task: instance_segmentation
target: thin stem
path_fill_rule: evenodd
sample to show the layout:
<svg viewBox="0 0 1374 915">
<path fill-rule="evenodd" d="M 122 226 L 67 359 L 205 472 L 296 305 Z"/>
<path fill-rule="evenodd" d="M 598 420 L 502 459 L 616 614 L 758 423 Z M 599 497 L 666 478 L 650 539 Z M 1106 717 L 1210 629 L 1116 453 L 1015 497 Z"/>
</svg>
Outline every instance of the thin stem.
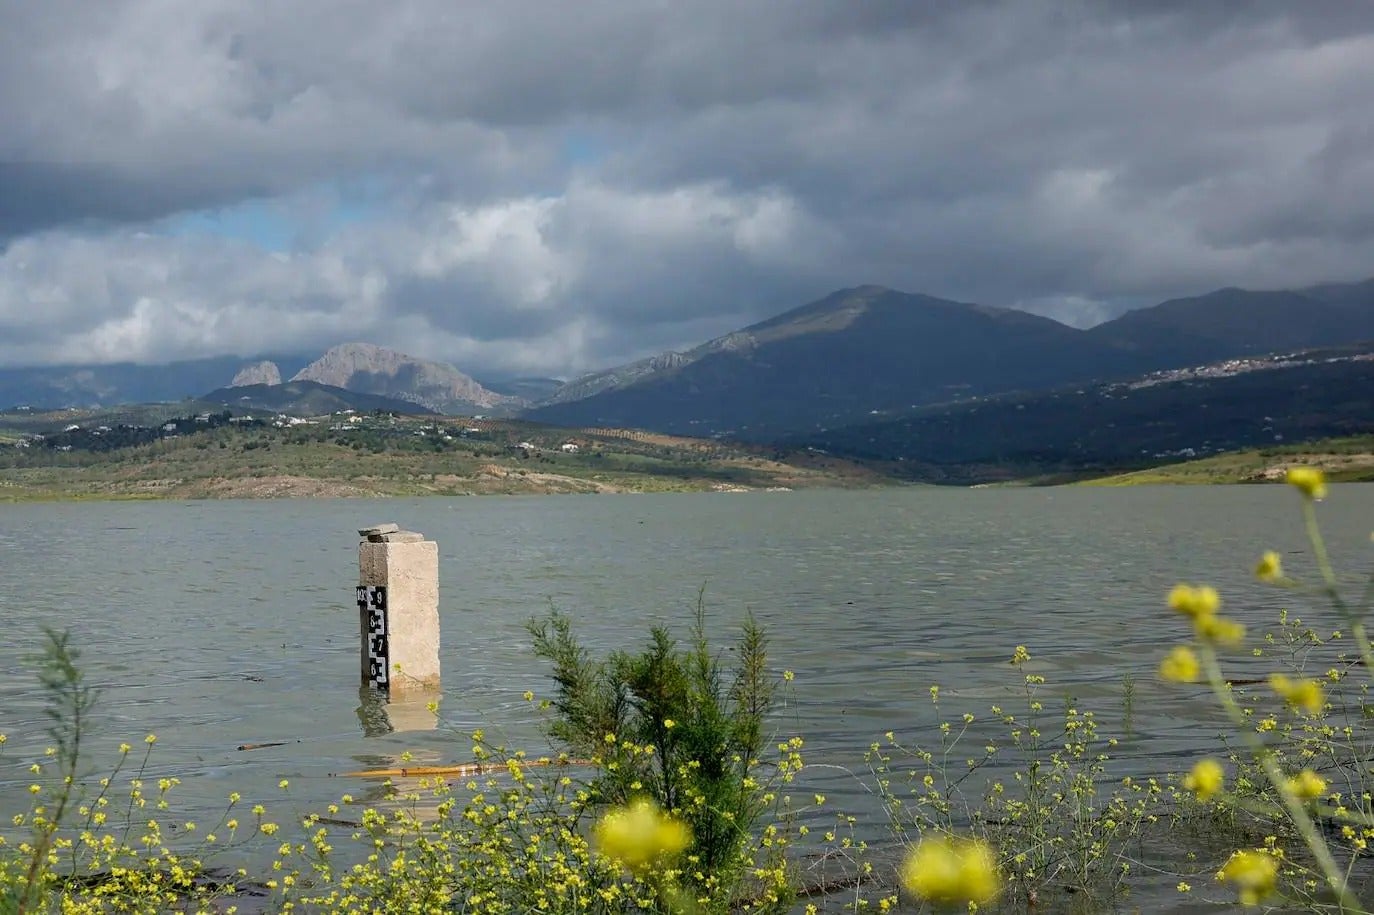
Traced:
<svg viewBox="0 0 1374 915">
<path fill-rule="evenodd" d="M 1287 781 L 1270 751 L 1254 732 L 1224 680 L 1216 654 L 1210 645 L 1201 642 L 1199 651 L 1209 684 L 1238 731 L 1242 734 L 1270 782 L 1278 793 L 1285 810 L 1315 859 L 1329 887 L 1336 894 L 1340 911 L 1367 914 L 1349 888 L 1340 869 L 1303 804 L 1288 786 Z"/>
<path fill-rule="evenodd" d="M 1339 594 L 1335 573 L 1318 524 L 1313 500 L 1304 498 L 1302 505 L 1305 528 L 1314 550 L 1314 555 L 1329 597 L 1343 614 L 1348 612 Z"/>
<path fill-rule="evenodd" d="M 1362 614 L 1368 610 L 1372 599 L 1374 599 L 1374 572 L 1371 572 L 1361 596 L 1357 610 Z"/>
<path fill-rule="evenodd" d="M 1374 673 L 1374 650 L 1363 622 L 1349 607 L 1340 595 L 1337 579 L 1317 521 L 1314 503 L 1311 499 L 1303 498 L 1303 511 L 1304 523 L 1324 585 L 1324 591 L 1339 614 L 1347 621 L 1367 670 Z"/>
</svg>

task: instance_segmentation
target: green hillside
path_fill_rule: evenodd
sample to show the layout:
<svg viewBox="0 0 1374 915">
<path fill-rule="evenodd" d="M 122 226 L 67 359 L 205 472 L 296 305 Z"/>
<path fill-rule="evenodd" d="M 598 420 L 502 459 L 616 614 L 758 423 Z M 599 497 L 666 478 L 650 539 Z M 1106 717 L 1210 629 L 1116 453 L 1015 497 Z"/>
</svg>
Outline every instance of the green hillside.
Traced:
<svg viewBox="0 0 1374 915">
<path fill-rule="evenodd" d="M 1065 481 L 1139 470 L 1242 450 L 1373 434 L 1374 355 L 1368 345 L 1222 363 L 1142 377 L 1130 382 L 977 398 L 929 407 L 790 440 L 791 444 L 863 461 L 882 462 L 896 475 L 917 481 L 968 484 L 1017 480 Z"/>
<path fill-rule="evenodd" d="M 1322 467 L 1330 480 L 1338 482 L 1374 481 L 1374 436 L 1365 435 L 1315 441 L 1287 446 L 1240 450 L 1197 460 L 1086 480 L 1080 485 L 1099 486 L 1122 486 L 1164 484 L 1173 485 L 1277 482 L 1282 480 L 1287 469 L 1298 464 Z"/>
<path fill-rule="evenodd" d="M 145 436 L 160 431 L 161 437 L 127 447 L 105 447 L 110 436 L 135 434 L 108 421 L 108 414 L 0 414 L 0 501 L 89 499 L 334 497 L 723 490 L 869 485 L 880 479 L 856 464 L 799 451 L 790 453 L 621 430 L 566 430 L 513 421 L 348 414 L 297 422 L 186 417 L 168 421 L 171 431 L 142 429 Z"/>
</svg>

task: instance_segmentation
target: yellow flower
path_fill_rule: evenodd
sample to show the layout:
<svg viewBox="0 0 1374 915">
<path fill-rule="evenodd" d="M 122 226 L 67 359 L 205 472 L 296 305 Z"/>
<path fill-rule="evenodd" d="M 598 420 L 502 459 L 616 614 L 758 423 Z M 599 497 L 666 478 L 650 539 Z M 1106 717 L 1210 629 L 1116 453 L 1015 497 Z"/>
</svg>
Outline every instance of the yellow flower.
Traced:
<svg viewBox="0 0 1374 915">
<path fill-rule="evenodd" d="M 1159 669 L 1159 674 L 1162 679 L 1172 682 L 1185 683 L 1196 682 L 1200 674 L 1200 664 L 1194 652 L 1186 646 L 1176 646 L 1161 663 Z"/>
<path fill-rule="evenodd" d="M 1238 622 L 1214 615 L 1203 615 L 1194 618 L 1195 630 L 1200 639 L 1226 647 L 1234 647 L 1238 645 L 1244 640 L 1245 632 L 1245 626 Z"/>
<path fill-rule="evenodd" d="M 1224 785 L 1224 771 L 1222 766 L 1216 759 L 1204 758 L 1194 765 L 1191 771 L 1184 779 L 1184 787 L 1194 793 L 1199 800 L 1206 801 L 1221 791 Z"/>
<path fill-rule="evenodd" d="M 1274 691 L 1292 707 L 1314 715 L 1320 712 L 1324 706 L 1324 693 L 1321 685 L 1318 681 L 1310 679 L 1293 680 L 1285 675 L 1276 673 L 1270 676 L 1270 684 Z"/>
<path fill-rule="evenodd" d="M 1280 581 L 1283 577 L 1280 555 L 1274 550 L 1264 551 L 1255 569 L 1255 575 L 1260 581 L 1269 582 Z"/>
<path fill-rule="evenodd" d="M 1286 475 L 1286 482 L 1301 491 L 1306 499 L 1317 500 L 1324 499 L 1327 494 L 1327 488 L 1323 471 L 1319 468 L 1307 466 L 1290 467 Z"/>
<path fill-rule="evenodd" d="M 1182 582 L 1173 588 L 1168 597 L 1168 605 L 1172 610 L 1195 619 L 1200 617 L 1214 615 L 1221 604 L 1218 592 L 1210 586 L 1193 586 Z"/>
<path fill-rule="evenodd" d="M 1327 785 L 1326 781 L 1309 769 L 1304 769 L 1295 776 L 1287 780 L 1287 787 L 1300 799 L 1309 800 L 1321 797 L 1325 792 Z"/>
<path fill-rule="evenodd" d="M 965 906 L 971 903 L 981 905 L 994 899 L 1001 888 L 993 853 L 986 843 L 974 840 L 955 839 L 943 837 L 923 839 L 903 862 L 900 871 L 900 879 L 903 886 L 914 895 L 938 905 Z"/>
<path fill-rule="evenodd" d="M 1272 856 L 1262 851 L 1243 850 L 1235 852 L 1219 872 L 1218 878 L 1237 887 L 1239 900 L 1242 905 L 1257 905 L 1274 890 L 1277 880 L 1277 863 Z"/>
<path fill-rule="evenodd" d="M 601 853 L 632 870 L 641 870 L 660 859 L 674 857 L 686 849 L 690 842 L 690 833 L 686 825 L 660 811 L 656 804 L 647 799 L 642 798 L 611 810 L 595 825 L 594 834 L 597 846 Z"/>
</svg>

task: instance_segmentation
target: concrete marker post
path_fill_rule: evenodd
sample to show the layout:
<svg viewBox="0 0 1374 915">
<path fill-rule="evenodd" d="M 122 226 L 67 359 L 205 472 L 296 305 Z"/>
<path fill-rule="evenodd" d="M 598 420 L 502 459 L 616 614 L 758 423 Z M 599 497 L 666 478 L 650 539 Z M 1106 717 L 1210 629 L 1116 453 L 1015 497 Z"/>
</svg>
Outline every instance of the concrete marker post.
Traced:
<svg viewBox="0 0 1374 915">
<path fill-rule="evenodd" d="M 438 590 L 438 545 L 416 532 L 402 530 L 394 523 L 360 529 L 358 605 L 360 624 L 361 683 L 390 696 L 423 690 L 432 691 L 440 686 Z"/>
</svg>

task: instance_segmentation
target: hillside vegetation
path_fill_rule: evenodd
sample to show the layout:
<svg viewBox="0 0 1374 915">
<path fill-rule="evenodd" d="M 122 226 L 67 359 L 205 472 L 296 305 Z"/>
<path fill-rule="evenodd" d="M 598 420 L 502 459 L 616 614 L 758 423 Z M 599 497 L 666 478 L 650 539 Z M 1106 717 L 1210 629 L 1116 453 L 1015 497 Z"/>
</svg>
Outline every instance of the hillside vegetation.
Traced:
<svg viewBox="0 0 1374 915">
<path fill-rule="evenodd" d="M 1288 468 L 1300 465 L 1321 467 L 1329 480 L 1337 482 L 1374 482 L 1374 434 L 1322 440 L 1286 446 L 1249 449 L 1226 453 L 1202 459 L 1091 479 L 1082 481 L 1082 485 L 1103 486 L 1251 483 L 1281 482 Z"/>
<path fill-rule="evenodd" d="M 372 416 L 327 417 L 318 422 L 281 425 L 242 418 L 216 426 L 181 418 L 177 430 L 150 442 L 99 451 L 99 442 L 112 435 L 132 435 L 102 414 L 64 413 L 0 415 L 0 461 L 0 501 L 67 499 L 341 497 L 547 493 L 584 493 L 736 490 L 873 484 L 880 478 L 856 464 L 804 452 L 785 453 L 668 436 L 612 430 L 564 430 L 499 420 L 443 421 L 420 417 Z M 71 425 L 83 425 L 80 431 L 62 432 Z"/>
<path fill-rule="evenodd" d="M 1067 387 L 1050 391 L 1000 395 L 936 405 L 791 440 L 792 444 L 858 460 L 880 462 L 901 479 L 962 484 L 1017 480 L 1062 481 L 1150 468 L 1239 450 L 1374 434 L 1368 391 L 1374 391 L 1374 354 L 1368 345 L 1261 359 L 1237 360 L 1196 369 L 1159 373 L 1121 383 Z"/>
</svg>

